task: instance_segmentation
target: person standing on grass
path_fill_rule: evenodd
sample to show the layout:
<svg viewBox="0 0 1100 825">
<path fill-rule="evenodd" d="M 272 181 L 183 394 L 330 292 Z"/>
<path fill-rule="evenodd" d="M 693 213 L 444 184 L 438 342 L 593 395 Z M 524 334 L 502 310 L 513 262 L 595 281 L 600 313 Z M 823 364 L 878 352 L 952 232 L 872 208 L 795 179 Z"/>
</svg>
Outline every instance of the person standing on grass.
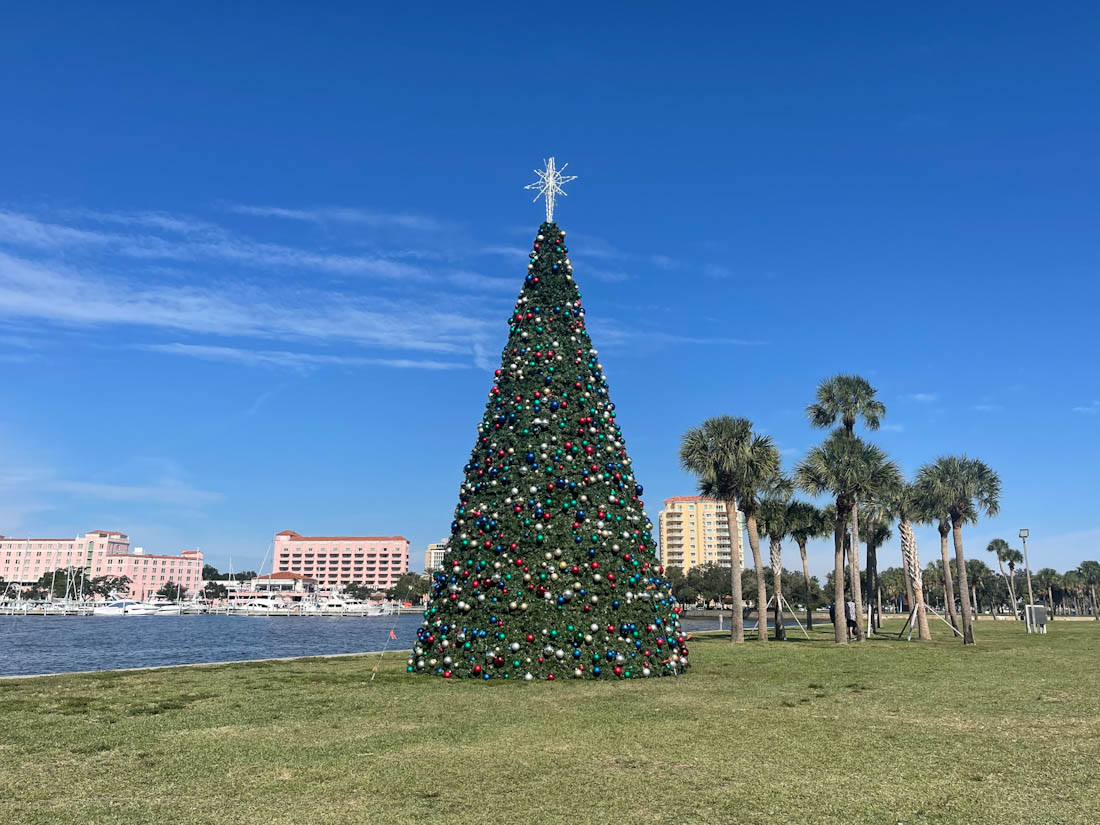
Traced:
<svg viewBox="0 0 1100 825">
<path fill-rule="evenodd" d="M 829 604 L 828 609 L 830 622 L 835 624 L 836 620 L 836 606 L 835 602 Z"/>
<path fill-rule="evenodd" d="M 845 616 L 849 633 L 854 633 L 858 626 L 858 619 L 855 602 L 850 599 L 845 604 Z"/>
</svg>

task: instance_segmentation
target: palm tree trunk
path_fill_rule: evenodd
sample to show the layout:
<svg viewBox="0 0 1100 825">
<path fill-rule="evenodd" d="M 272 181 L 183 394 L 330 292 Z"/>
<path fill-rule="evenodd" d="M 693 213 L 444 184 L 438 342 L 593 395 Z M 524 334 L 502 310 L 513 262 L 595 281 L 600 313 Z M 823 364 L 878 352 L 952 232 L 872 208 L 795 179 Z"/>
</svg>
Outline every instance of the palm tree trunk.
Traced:
<svg viewBox="0 0 1100 825">
<path fill-rule="evenodd" d="M 913 534 L 913 523 L 907 519 L 903 519 L 898 526 L 898 531 L 901 535 L 901 558 L 905 565 L 906 579 L 913 591 L 913 605 L 916 609 L 916 637 L 923 641 L 932 641 L 932 635 L 928 628 L 928 612 L 924 605 L 924 581 L 921 576 L 921 562 L 920 555 L 916 550 L 916 538 Z"/>
<path fill-rule="evenodd" d="M 1094 621 L 1100 621 L 1100 611 L 1098 611 L 1098 601 L 1095 586 L 1090 585 L 1090 592 L 1091 596 L 1093 617 Z"/>
<path fill-rule="evenodd" d="M 998 560 L 1000 571 L 1005 581 L 1007 590 L 1009 595 L 1012 600 L 1012 609 L 1014 621 L 1018 619 L 1018 614 L 1017 616 L 1012 583 L 1005 569 L 1003 562 L 998 555 Z"/>
<path fill-rule="evenodd" d="M 743 555 L 742 543 L 743 537 L 738 527 L 738 519 L 739 503 L 736 497 L 726 501 L 726 508 L 728 527 L 731 538 L 736 537 L 731 549 L 731 612 L 730 639 L 731 643 L 744 643 L 743 615 L 742 573 L 741 562 Z"/>
<path fill-rule="evenodd" d="M 974 644 L 969 588 L 962 542 L 961 521 L 957 519 L 952 519 L 952 533 L 956 556 L 957 572 L 960 595 L 961 595 L 963 645 L 969 645 Z"/>
<path fill-rule="evenodd" d="M 1010 563 L 1009 572 L 1009 576 L 1008 580 L 1010 596 L 1012 601 L 1012 609 L 1014 620 L 1020 620 L 1018 605 L 1015 590 L 1015 576 L 1014 569 Z"/>
<path fill-rule="evenodd" d="M 763 564 L 759 546 L 759 537 L 755 513 L 749 511 L 746 516 L 750 546 L 753 556 L 757 579 L 757 613 L 758 617 L 757 634 L 757 640 L 762 643 L 767 643 L 768 637 L 766 626 L 766 612 L 767 598 Z"/>
<path fill-rule="evenodd" d="M 810 577 L 808 569 L 808 564 L 806 546 L 805 541 L 799 542 L 799 547 L 803 569 L 805 583 L 806 615 L 806 621 L 807 629 L 812 629 L 812 617 L 811 594 Z"/>
<path fill-rule="evenodd" d="M 837 515 L 834 527 L 834 636 L 836 644 L 848 644 L 845 617 L 844 582 L 844 549 L 845 515 L 842 513 L 838 501 Z"/>
<path fill-rule="evenodd" d="M 840 508 L 838 503 L 835 523 L 833 527 L 833 637 L 838 645 L 848 645 L 848 627 L 844 619 L 844 552 L 845 516 L 840 513 Z"/>
<path fill-rule="evenodd" d="M 863 602 L 860 578 L 859 558 L 858 504 L 857 500 L 853 506 L 851 516 L 851 532 L 852 536 L 849 551 L 849 573 L 852 598 L 855 604 L 856 622 L 855 636 L 857 641 L 861 641 L 865 638 L 862 624 L 863 608 Z"/>
<path fill-rule="evenodd" d="M 905 565 L 906 562 L 903 550 L 903 570 L 905 574 L 903 577 L 905 585 L 905 603 L 908 611 L 912 611 L 915 604 L 914 593 L 911 578 Z"/>
<path fill-rule="evenodd" d="M 938 528 L 940 536 L 941 553 L 943 568 L 944 587 L 945 593 L 944 598 L 946 611 L 948 612 L 951 624 L 957 631 L 959 628 L 959 619 L 955 607 L 954 591 L 952 581 L 950 557 L 948 547 L 948 533 L 950 529 L 945 520 L 941 520 Z"/>
<path fill-rule="evenodd" d="M 786 639 L 785 628 L 783 621 L 781 577 L 782 573 L 781 546 L 779 539 L 772 538 L 770 542 L 770 559 L 773 577 L 773 593 L 775 600 L 774 616 L 775 624 L 775 640 L 780 641 Z"/>
<path fill-rule="evenodd" d="M 875 619 L 877 623 L 877 628 L 881 630 L 882 614 L 882 589 L 881 584 L 876 578 L 876 598 Z"/>
<path fill-rule="evenodd" d="M 872 631 L 881 625 L 881 607 L 880 586 L 877 573 L 877 547 L 869 537 L 867 544 L 867 575 L 868 597 L 872 612 L 872 620 L 871 625 Z M 874 607 L 878 604 L 877 613 Z"/>
</svg>

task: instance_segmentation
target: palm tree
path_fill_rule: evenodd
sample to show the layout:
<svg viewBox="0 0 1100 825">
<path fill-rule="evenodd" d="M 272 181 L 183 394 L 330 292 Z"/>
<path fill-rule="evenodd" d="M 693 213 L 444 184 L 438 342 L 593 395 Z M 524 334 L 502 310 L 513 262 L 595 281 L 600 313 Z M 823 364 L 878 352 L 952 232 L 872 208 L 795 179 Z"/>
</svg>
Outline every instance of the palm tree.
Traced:
<svg viewBox="0 0 1100 825">
<path fill-rule="evenodd" d="M 876 390 L 861 376 L 839 374 L 822 382 L 817 389 L 815 402 L 807 407 L 807 414 L 812 426 L 822 429 L 830 427 L 839 421 L 848 437 L 854 438 L 854 427 L 857 419 L 862 419 L 867 429 L 873 431 L 878 429 L 886 412 L 885 406 L 875 398 Z M 859 516 L 860 498 L 857 494 L 851 506 L 851 537 L 849 567 L 851 591 L 858 611 L 862 611 L 862 600 L 859 576 Z M 862 627 L 857 624 L 857 639 L 862 639 Z"/>
<path fill-rule="evenodd" d="M 782 597 L 782 551 L 781 542 L 790 532 L 788 513 L 791 485 L 787 479 L 780 477 L 775 485 L 775 490 L 760 501 L 758 529 L 769 539 L 769 560 L 771 568 L 773 584 L 773 597 L 775 601 L 775 640 L 785 640 L 785 628 L 783 622 Z M 767 632 L 763 606 L 759 612 L 758 634 Z"/>
<path fill-rule="evenodd" d="M 953 541 L 956 553 L 956 569 L 961 597 L 963 644 L 974 644 L 973 628 L 969 597 L 969 589 L 962 538 L 962 525 L 977 520 L 978 513 L 983 512 L 990 516 L 997 515 L 1002 484 L 997 474 L 983 462 L 963 456 L 946 456 L 920 468 L 917 481 L 940 512 L 946 512 L 950 518 Z"/>
<path fill-rule="evenodd" d="M 767 601 L 765 573 L 760 550 L 757 517 L 762 499 L 771 495 L 781 494 L 785 489 L 788 497 L 790 493 L 790 482 L 781 475 L 779 452 L 770 436 L 754 435 L 745 451 L 739 479 L 738 496 L 745 519 L 749 542 L 753 557 L 757 580 L 757 602 L 758 624 L 757 641 L 767 643 L 766 620 L 765 614 Z"/>
<path fill-rule="evenodd" d="M 847 643 L 847 633 L 841 619 L 844 604 L 843 579 L 845 528 L 852 518 L 855 505 L 860 498 L 900 485 L 900 472 L 879 447 L 867 443 L 841 429 L 837 429 L 820 445 L 811 449 L 796 471 L 796 480 L 799 487 L 811 495 L 830 494 L 835 497 L 836 516 L 834 524 L 834 599 L 837 618 L 835 625 L 835 641 L 841 644 Z M 852 597 L 861 616 L 862 609 L 859 581 L 858 548 L 858 527 L 854 522 L 849 561 Z M 862 639 L 862 633 L 857 622 L 856 639 Z"/>
<path fill-rule="evenodd" d="M 915 520 L 921 524 L 935 524 L 939 535 L 941 561 L 938 570 L 944 593 L 944 607 L 951 625 L 955 630 L 959 632 L 960 621 L 956 610 L 948 544 L 948 537 L 951 531 L 950 524 L 950 516 L 933 494 L 931 488 L 918 477 L 917 482 L 914 487 Z"/>
<path fill-rule="evenodd" d="M 1017 606 L 1018 600 L 1015 589 L 1015 570 L 1018 565 L 1022 564 L 1024 560 L 1021 551 L 1014 548 L 1009 548 L 1004 554 L 1009 573 L 1010 595 L 1013 601 L 1013 612 L 1015 616 L 1019 617 L 1019 611 Z"/>
<path fill-rule="evenodd" d="M 1053 618 L 1054 609 L 1053 588 L 1058 585 L 1060 578 L 1056 570 L 1052 568 L 1047 567 L 1039 570 L 1034 574 L 1033 578 L 1036 585 L 1041 592 L 1045 590 L 1047 595 L 1047 603 L 1050 609 L 1050 618 Z"/>
<path fill-rule="evenodd" d="M 829 525 L 824 512 L 811 503 L 800 501 L 793 501 L 788 505 L 787 519 L 791 537 L 796 541 L 800 552 L 806 588 L 806 621 L 808 629 L 812 629 L 811 587 L 806 545 L 810 538 L 823 538 L 828 535 Z"/>
<path fill-rule="evenodd" d="M 970 594 L 973 610 L 976 615 L 981 613 L 979 594 L 990 595 L 988 582 L 994 575 L 992 570 L 981 559 L 968 559 L 966 563 L 968 580 L 970 585 Z"/>
<path fill-rule="evenodd" d="M 740 643 L 744 641 L 743 625 L 744 621 L 741 570 L 743 557 L 741 533 L 738 529 L 739 492 L 745 460 L 745 453 L 752 440 L 752 425 L 748 419 L 720 416 L 705 420 L 703 424 L 684 433 L 679 453 L 681 467 L 697 476 L 699 492 L 725 502 L 730 537 L 734 540 L 731 555 L 731 642 Z"/>
<path fill-rule="evenodd" d="M 1093 619 L 1100 622 L 1100 609 L 1098 609 L 1097 587 L 1100 586 L 1100 562 L 1092 560 L 1086 560 L 1081 563 L 1078 569 L 1081 574 L 1086 585 L 1089 589 L 1091 599 Z"/>
<path fill-rule="evenodd" d="M 865 506 L 862 513 L 860 531 L 862 537 L 867 546 L 867 556 L 866 573 L 868 598 L 873 608 L 873 616 L 872 629 L 881 627 L 881 586 L 879 580 L 877 565 L 877 549 L 892 537 L 891 522 L 893 516 L 882 502 L 875 502 L 869 507 Z"/>
<path fill-rule="evenodd" d="M 894 511 L 898 519 L 898 527 L 901 543 L 901 551 L 907 587 L 918 633 L 918 640 L 925 641 L 931 640 L 927 617 L 922 576 L 916 540 L 912 525 L 913 520 L 918 512 L 917 491 L 912 485 L 902 484 L 892 502 Z"/>
<path fill-rule="evenodd" d="M 1073 601 L 1074 615 L 1080 615 L 1081 611 L 1080 606 L 1080 599 L 1084 596 L 1085 585 L 1084 578 L 1078 569 L 1071 569 L 1061 574 L 1063 615 L 1067 612 L 1066 600 L 1068 595 L 1072 597 Z"/>
<path fill-rule="evenodd" d="M 863 377 L 852 375 L 837 375 L 822 382 L 816 390 L 816 402 L 807 407 L 807 414 L 813 427 L 827 429 L 839 421 L 849 436 L 854 435 L 855 422 L 861 418 L 868 430 L 877 431 L 886 412 L 885 406 L 875 399 L 876 390 Z"/>
<path fill-rule="evenodd" d="M 1018 553 L 1012 549 L 1004 539 L 994 538 L 987 546 L 987 551 L 995 554 L 998 561 L 1001 574 L 1005 581 L 1011 602 L 1014 621 L 1019 619 L 1013 581 L 1005 568 L 1006 563 L 1013 552 Z"/>
<path fill-rule="evenodd" d="M 700 493 L 725 501 L 731 536 L 737 533 L 737 509 L 744 514 L 751 549 L 757 574 L 758 613 L 763 614 L 767 600 L 763 565 L 760 552 L 756 517 L 760 499 L 785 484 L 780 472 L 780 455 L 770 436 L 754 434 L 749 419 L 722 416 L 706 420 L 702 425 L 685 433 L 681 443 L 680 456 L 682 467 L 698 476 Z M 731 559 L 731 588 L 734 613 L 731 624 L 731 642 L 743 641 L 743 621 L 740 565 Z M 767 633 L 757 633 L 761 642 L 767 642 Z"/>
</svg>

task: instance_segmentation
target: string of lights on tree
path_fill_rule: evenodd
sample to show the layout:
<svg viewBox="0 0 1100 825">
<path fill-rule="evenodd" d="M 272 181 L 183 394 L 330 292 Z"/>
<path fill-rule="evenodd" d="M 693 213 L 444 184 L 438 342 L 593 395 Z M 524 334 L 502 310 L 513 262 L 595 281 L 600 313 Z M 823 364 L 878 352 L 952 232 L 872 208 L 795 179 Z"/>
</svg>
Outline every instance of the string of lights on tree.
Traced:
<svg viewBox="0 0 1100 825">
<path fill-rule="evenodd" d="M 533 185 L 546 200 L 548 214 L 533 243 L 524 283 L 509 321 L 509 334 L 465 473 L 441 570 L 434 574 L 430 599 L 407 670 L 450 678 L 553 680 L 562 678 L 623 679 L 678 674 L 688 667 L 688 653 L 675 602 L 656 555 L 652 531 L 601 364 L 587 332 L 580 292 L 573 278 L 564 232 L 553 221 L 554 198 L 574 176 L 563 176 L 550 157 Z"/>
</svg>

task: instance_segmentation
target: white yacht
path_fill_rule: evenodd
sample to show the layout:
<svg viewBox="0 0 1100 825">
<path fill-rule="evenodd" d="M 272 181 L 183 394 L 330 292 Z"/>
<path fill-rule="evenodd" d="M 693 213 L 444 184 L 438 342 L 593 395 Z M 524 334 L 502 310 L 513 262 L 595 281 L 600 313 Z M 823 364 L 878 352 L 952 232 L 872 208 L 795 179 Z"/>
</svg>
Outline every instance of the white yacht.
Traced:
<svg viewBox="0 0 1100 825">
<path fill-rule="evenodd" d="M 155 615 L 159 609 L 158 605 L 126 598 L 119 598 L 104 605 L 95 607 L 92 615 L 101 616 L 144 615 Z"/>
<path fill-rule="evenodd" d="M 287 612 L 274 599 L 259 597 L 248 601 L 230 605 L 228 611 L 230 615 L 255 616 L 280 615 Z"/>
<path fill-rule="evenodd" d="M 321 603 L 319 612 L 323 615 L 356 616 L 375 616 L 384 615 L 386 611 L 384 605 L 377 604 L 356 599 L 338 597 L 329 599 Z"/>
</svg>

